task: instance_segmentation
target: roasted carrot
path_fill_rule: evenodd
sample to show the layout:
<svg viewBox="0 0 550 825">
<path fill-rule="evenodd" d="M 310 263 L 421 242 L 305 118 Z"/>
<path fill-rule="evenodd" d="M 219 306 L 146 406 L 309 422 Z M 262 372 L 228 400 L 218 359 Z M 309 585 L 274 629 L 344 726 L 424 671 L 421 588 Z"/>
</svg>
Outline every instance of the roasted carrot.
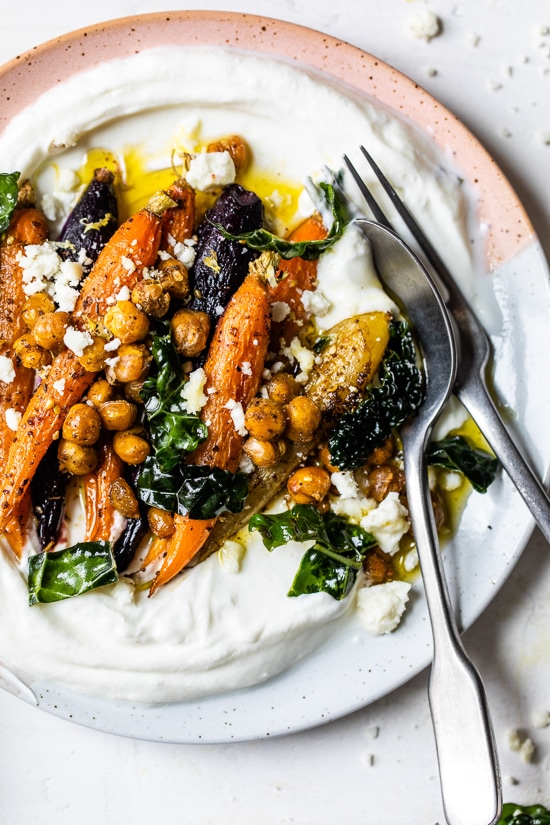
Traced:
<svg viewBox="0 0 550 825">
<path fill-rule="evenodd" d="M 317 270 L 317 261 L 307 261 L 298 257 L 287 260 L 281 260 L 279 267 L 278 283 L 273 292 L 273 301 L 286 303 L 291 311 L 284 320 L 273 323 L 271 336 L 273 349 L 279 350 L 281 337 L 287 345 L 293 338 L 299 334 L 307 315 L 301 296 L 304 290 L 314 290 L 316 286 Z M 290 235 L 288 239 L 295 242 L 310 240 L 319 240 L 326 237 L 327 232 L 319 215 L 315 213 L 299 225 Z"/>
<path fill-rule="evenodd" d="M 44 215 L 35 206 L 33 189 L 27 181 L 20 189 L 17 206 L 0 244 L 0 352 L 11 360 L 15 374 L 10 383 L 0 382 L 0 466 L 4 466 L 15 435 L 13 427 L 8 424 L 7 416 L 23 413 L 32 395 L 34 380 L 34 371 L 18 363 L 12 345 L 26 330 L 21 314 L 26 298 L 23 288 L 22 270 L 17 257 L 25 251 L 26 244 L 42 244 L 48 238 L 48 229 Z M 30 509 L 29 499 L 25 496 L 20 502 L 5 532 L 9 545 L 18 558 L 23 548 Z"/>
<path fill-rule="evenodd" d="M 4 529 L 17 503 L 25 492 L 40 461 L 59 432 L 70 407 L 80 399 L 93 380 L 95 373 L 83 369 L 74 351 L 66 349 L 54 358 L 46 379 L 39 385 L 25 411 L 10 449 L 0 480 L 0 531 Z M 162 232 L 162 214 L 175 203 L 164 193 L 157 193 L 147 205 L 122 225 L 102 251 L 84 284 L 73 314 L 73 325 L 76 329 L 94 331 L 99 328 L 110 302 L 124 287 L 133 288 L 142 275 L 143 269 L 155 263 Z"/>
<path fill-rule="evenodd" d="M 117 454 L 113 450 L 111 439 L 106 437 L 99 444 L 99 462 L 96 470 L 86 476 L 84 480 L 85 498 L 85 541 L 109 540 L 110 538 L 115 518 L 115 511 L 109 499 L 111 483 L 122 476 L 124 464 Z"/>
<path fill-rule="evenodd" d="M 258 391 L 269 341 L 271 302 L 271 295 L 266 278 L 266 257 L 262 256 L 250 265 L 249 273 L 230 301 L 216 328 L 204 369 L 207 377 L 206 388 L 208 399 L 201 412 L 201 417 L 208 425 L 208 437 L 189 458 L 192 463 L 236 471 L 240 460 L 244 436 L 237 431 L 231 413 L 235 405 L 242 405 L 243 411 Z M 216 519 L 198 520 L 176 514 L 174 520 L 176 531 L 171 537 L 155 542 L 155 558 L 164 558 L 150 589 L 150 594 L 174 577 L 196 554 L 207 539 L 215 523 Z M 267 255 L 267 266 L 272 259 Z"/>
<path fill-rule="evenodd" d="M 195 221 L 195 192 L 184 180 L 178 179 L 170 186 L 166 193 L 177 203 L 174 207 L 167 209 L 163 217 L 163 226 L 161 248 L 173 255 L 174 251 L 174 242 L 181 243 L 193 236 Z"/>
</svg>

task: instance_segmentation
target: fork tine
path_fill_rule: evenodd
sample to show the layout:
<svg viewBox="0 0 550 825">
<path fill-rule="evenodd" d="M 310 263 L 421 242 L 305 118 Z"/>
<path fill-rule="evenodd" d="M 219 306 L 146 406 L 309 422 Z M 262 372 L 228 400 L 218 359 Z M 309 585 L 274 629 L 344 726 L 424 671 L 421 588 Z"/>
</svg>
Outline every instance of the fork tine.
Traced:
<svg viewBox="0 0 550 825">
<path fill-rule="evenodd" d="M 388 195 L 399 214 L 431 264 L 436 271 L 442 272 L 452 278 L 447 267 L 432 244 L 384 174 L 380 169 L 364 146 L 360 146 L 361 151 L 381 184 Z M 370 207 L 372 207 L 369 200 L 368 202 Z"/>
<path fill-rule="evenodd" d="M 349 159 L 347 155 L 344 155 L 343 158 L 356 183 L 373 214 L 376 220 L 387 228 L 391 229 L 390 223 L 370 191 L 354 166 Z"/>
</svg>

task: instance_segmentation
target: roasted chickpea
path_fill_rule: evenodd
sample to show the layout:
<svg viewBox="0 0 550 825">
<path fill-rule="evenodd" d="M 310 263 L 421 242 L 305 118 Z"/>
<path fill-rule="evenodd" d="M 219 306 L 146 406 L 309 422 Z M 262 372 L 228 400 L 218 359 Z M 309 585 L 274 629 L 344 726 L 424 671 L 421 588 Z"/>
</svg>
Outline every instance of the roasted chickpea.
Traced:
<svg viewBox="0 0 550 825">
<path fill-rule="evenodd" d="M 175 531 L 174 520 L 172 514 L 167 511 L 152 506 L 148 511 L 148 522 L 152 533 L 159 538 L 164 538 L 172 535 Z"/>
<path fill-rule="evenodd" d="M 115 393 L 111 384 L 105 379 L 101 378 L 94 382 L 89 389 L 87 395 L 88 400 L 96 407 L 100 407 L 107 402 L 113 400 Z"/>
<path fill-rule="evenodd" d="M 257 467 L 269 467 L 278 464 L 286 450 L 286 442 L 278 440 L 267 441 L 251 437 L 244 442 L 243 449 L 246 454 Z"/>
<path fill-rule="evenodd" d="M 62 435 L 65 440 L 69 442 L 84 446 L 90 446 L 96 443 L 99 438 L 101 430 L 101 419 L 97 411 L 94 407 L 84 403 L 77 403 L 70 408 L 63 424 L 62 431 Z"/>
<path fill-rule="evenodd" d="M 141 428 L 135 428 L 115 433 L 113 437 L 113 448 L 116 454 L 126 463 L 130 465 L 136 465 L 142 463 L 150 453 L 150 446 L 145 437 L 145 431 Z"/>
<path fill-rule="evenodd" d="M 293 398 L 297 396 L 300 390 L 300 386 L 293 376 L 287 373 L 280 372 L 273 375 L 269 380 L 267 384 L 267 391 L 270 399 L 275 402 L 284 405 L 289 403 Z"/>
<path fill-rule="evenodd" d="M 245 415 L 245 427 L 252 437 L 266 441 L 268 441 L 279 436 L 284 432 L 286 425 L 286 419 L 283 408 L 281 405 L 269 399 L 259 398 L 254 398 L 248 406 Z"/>
<path fill-rule="evenodd" d="M 338 468 L 332 464 L 332 460 L 327 443 L 320 448 L 319 454 L 319 459 L 326 470 L 330 473 L 338 472 Z"/>
<path fill-rule="evenodd" d="M 375 447 L 371 454 L 368 457 L 366 462 L 370 467 L 379 466 L 386 463 L 392 456 L 394 452 L 394 443 L 392 438 L 390 435 L 382 445 Z"/>
<path fill-rule="evenodd" d="M 109 490 L 109 501 L 113 508 L 127 518 L 136 519 L 140 517 L 139 505 L 136 496 L 134 492 L 126 480 L 122 478 L 117 478 L 111 484 Z"/>
<path fill-rule="evenodd" d="M 17 357 L 23 366 L 32 369 L 40 369 L 51 363 L 52 358 L 50 352 L 44 349 L 37 344 L 32 333 L 26 333 L 17 339 L 14 343 L 14 350 Z"/>
<path fill-rule="evenodd" d="M 126 399 L 134 404 L 143 405 L 144 402 L 141 396 L 141 390 L 143 389 L 144 381 L 142 380 L 138 380 L 136 381 L 131 381 L 124 384 L 124 394 Z"/>
<path fill-rule="evenodd" d="M 137 416 L 137 407 L 133 404 L 125 400 L 114 400 L 104 403 L 99 409 L 99 413 L 103 425 L 107 430 L 114 431 L 123 431 L 133 426 Z"/>
<path fill-rule="evenodd" d="M 51 313 L 55 311 L 55 305 L 52 299 L 44 293 L 39 292 L 30 296 L 25 300 L 22 311 L 22 318 L 25 324 L 32 329 L 40 317 L 47 313 Z"/>
<path fill-rule="evenodd" d="M 159 282 L 164 290 L 171 296 L 178 299 L 184 299 L 188 296 L 190 291 L 188 271 L 185 265 L 181 262 L 174 258 L 169 258 L 159 264 L 158 268 L 159 276 Z"/>
<path fill-rule="evenodd" d="M 369 469 L 367 468 L 360 468 L 355 473 L 355 477 L 359 487 L 365 494 L 379 502 L 380 502 L 391 492 L 400 492 L 404 489 L 405 483 L 405 478 L 402 470 L 394 466 L 386 464 Z"/>
<path fill-rule="evenodd" d="M 132 343 L 143 340 L 148 334 L 149 330 L 149 322 L 146 314 L 139 309 L 132 301 L 123 300 L 119 301 L 106 312 L 104 320 L 105 327 L 117 338 L 124 344 Z"/>
<path fill-rule="evenodd" d="M 247 145 L 241 136 L 237 135 L 230 135 L 208 144 L 206 152 L 221 152 L 228 151 L 232 159 L 237 172 L 243 170 L 247 165 L 249 161 L 249 150 Z"/>
<path fill-rule="evenodd" d="M 192 358 L 199 354 L 206 346 L 210 329 L 210 321 L 208 315 L 201 311 L 194 311 L 186 308 L 182 308 L 175 313 L 171 321 L 172 336 L 177 350 L 183 357 Z"/>
<path fill-rule="evenodd" d="M 380 584 L 385 582 L 392 581 L 395 575 L 392 557 L 388 554 L 384 552 L 378 547 L 373 547 L 367 554 L 363 564 L 363 570 L 370 585 Z"/>
<path fill-rule="evenodd" d="M 322 468 L 314 466 L 300 468 L 292 473 L 287 482 L 287 489 L 293 499 L 299 504 L 317 504 L 321 503 L 329 491 L 331 484 L 330 474 Z"/>
<path fill-rule="evenodd" d="M 138 306 L 146 315 L 155 318 L 160 318 L 164 316 L 169 309 L 170 301 L 170 294 L 164 290 L 162 286 L 158 281 L 151 279 L 138 281 L 131 294 L 132 302 Z"/>
<path fill-rule="evenodd" d="M 109 355 L 104 350 L 105 341 L 100 337 L 93 337 L 93 343 L 85 347 L 81 356 L 77 356 L 78 361 L 84 369 L 90 372 L 97 372 L 104 368 L 106 357 Z"/>
<path fill-rule="evenodd" d="M 33 334 L 37 344 L 45 349 L 55 351 L 60 349 L 63 344 L 63 339 L 70 320 L 69 313 L 60 311 L 45 313 L 36 319 L 33 329 Z"/>
<path fill-rule="evenodd" d="M 141 380 L 147 373 L 152 357 L 148 348 L 145 344 L 121 344 L 117 352 L 118 360 L 113 366 L 114 373 L 117 380 L 123 383 Z"/>
<path fill-rule="evenodd" d="M 287 433 L 288 437 L 294 441 L 306 441 L 312 438 L 321 421 L 321 412 L 314 402 L 304 395 L 298 395 L 287 404 L 285 408 L 288 420 Z"/>
<path fill-rule="evenodd" d="M 98 455 L 96 449 L 92 446 L 85 446 L 70 442 L 64 439 L 60 439 L 58 446 L 58 458 L 61 469 L 73 475 L 85 475 L 92 472 L 96 469 L 98 462 Z"/>
</svg>

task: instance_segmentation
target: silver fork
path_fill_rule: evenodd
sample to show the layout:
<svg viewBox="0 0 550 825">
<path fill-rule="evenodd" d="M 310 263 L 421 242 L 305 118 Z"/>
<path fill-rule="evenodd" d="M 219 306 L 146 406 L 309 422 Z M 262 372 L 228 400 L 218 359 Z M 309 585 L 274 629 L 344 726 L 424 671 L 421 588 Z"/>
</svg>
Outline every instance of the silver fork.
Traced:
<svg viewBox="0 0 550 825">
<path fill-rule="evenodd" d="M 359 219 L 355 222 L 369 240 L 376 268 L 384 285 L 402 307 L 413 327 L 416 340 L 419 344 L 424 366 L 424 397 L 417 414 L 409 419 L 401 428 L 409 510 L 421 565 L 424 589 L 433 634 L 434 654 L 430 678 L 429 695 L 438 759 L 445 816 L 449 825 L 491 825 L 500 814 L 501 796 L 499 770 L 486 696 L 479 674 L 462 645 L 446 583 L 429 492 L 426 463 L 426 450 L 434 424 L 453 389 L 457 363 L 454 331 L 449 314 L 427 271 L 403 240 L 391 230 L 373 221 Z"/>
<path fill-rule="evenodd" d="M 428 238 L 366 149 L 361 145 L 361 151 L 400 215 L 447 291 L 446 304 L 453 317 L 459 332 L 460 355 L 455 385 L 455 392 L 478 426 L 511 480 L 524 500 L 545 538 L 550 544 L 550 499 L 542 483 L 511 437 L 498 412 L 487 386 L 486 371 L 492 352 L 491 342 L 484 328 L 477 318 L 449 270 Z M 389 222 L 349 158 L 344 155 L 344 160 L 377 221 L 388 227 Z"/>
</svg>

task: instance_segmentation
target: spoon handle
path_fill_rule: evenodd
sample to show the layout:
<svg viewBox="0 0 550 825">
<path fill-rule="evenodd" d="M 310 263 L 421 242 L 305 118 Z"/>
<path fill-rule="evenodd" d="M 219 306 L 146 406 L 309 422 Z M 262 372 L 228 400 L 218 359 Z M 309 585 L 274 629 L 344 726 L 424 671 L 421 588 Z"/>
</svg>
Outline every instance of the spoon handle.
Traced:
<svg viewBox="0 0 550 825">
<path fill-rule="evenodd" d="M 492 825 L 498 818 L 501 808 L 501 785 L 494 739 L 485 692 L 477 670 L 469 658 L 460 640 L 445 578 L 429 492 L 425 459 L 424 438 L 413 430 L 402 432 L 407 483 L 407 498 L 417 546 L 434 641 L 434 654 L 429 687 L 429 698 L 435 736 L 444 809 L 448 825 Z"/>
</svg>

